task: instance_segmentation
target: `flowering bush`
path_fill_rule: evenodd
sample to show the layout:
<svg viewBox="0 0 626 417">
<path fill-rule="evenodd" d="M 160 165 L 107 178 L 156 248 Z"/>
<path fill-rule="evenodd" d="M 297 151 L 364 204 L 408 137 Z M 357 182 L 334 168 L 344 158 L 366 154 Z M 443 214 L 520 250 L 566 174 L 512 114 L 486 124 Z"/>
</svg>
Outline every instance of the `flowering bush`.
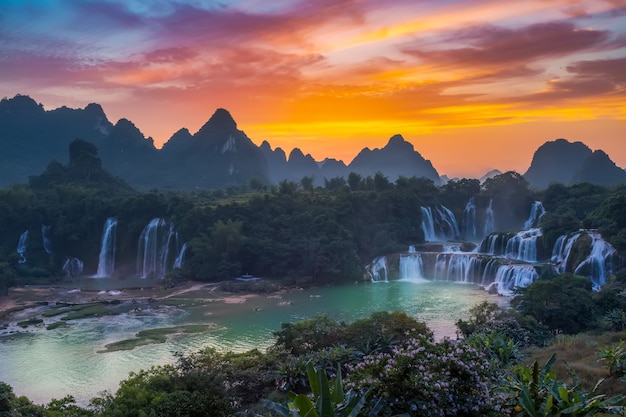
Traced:
<svg viewBox="0 0 626 417">
<path fill-rule="evenodd" d="M 393 415 L 404 413 L 423 416 L 447 416 L 506 415 L 505 411 L 500 409 L 503 399 L 492 393 L 490 388 L 495 384 L 497 369 L 492 366 L 488 358 L 468 344 L 462 342 L 456 343 L 446 340 L 436 344 L 432 337 L 423 336 L 409 339 L 390 353 L 382 353 L 365 356 L 362 361 L 352 367 L 346 381 L 346 387 L 361 390 L 372 389 L 372 394 L 376 397 L 385 399 L 386 405 L 383 414 Z"/>
</svg>

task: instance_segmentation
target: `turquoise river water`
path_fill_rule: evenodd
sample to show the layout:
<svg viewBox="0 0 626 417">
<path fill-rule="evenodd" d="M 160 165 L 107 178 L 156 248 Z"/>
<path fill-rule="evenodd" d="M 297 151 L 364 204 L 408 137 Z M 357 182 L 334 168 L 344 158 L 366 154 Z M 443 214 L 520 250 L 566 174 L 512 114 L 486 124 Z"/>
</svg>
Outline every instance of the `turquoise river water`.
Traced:
<svg viewBox="0 0 626 417">
<path fill-rule="evenodd" d="M 457 320 L 467 317 L 468 309 L 486 299 L 503 305 L 508 302 L 506 298 L 490 295 L 481 288 L 474 285 L 419 280 L 356 284 L 288 292 L 275 297 L 255 296 L 239 304 L 200 303 L 182 308 L 166 307 L 142 311 L 140 315 L 131 312 L 115 316 L 77 320 L 70 327 L 47 330 L 42 327 L 22 334 L 0 337 L 0 380 L 11 385 L 17 395 L 25 395 L 39 405 L 71 393 L 82 406 L 104 390 L 115 391 L 120 383 L 130 372 L 176 361 L 173 352 L 192 352 L 206 346 L 235 351 L 266 347 L 273 343 L 272 332 L 278 330 L 282 322 L 292 322 L 324 313 L 334 319 L 349 322 L 377 311 L 403 311 L 428 325 L 435 333 L 436 338 L 455 337 Z M 216 323 L 220 328 L 202 333 L 172 336 L 165 343 L 142 346 L 132 350 L 101 353 L 102 348 L 108 343 L 130 338 L 140 330 L 198 323 Z"/>
</svg>

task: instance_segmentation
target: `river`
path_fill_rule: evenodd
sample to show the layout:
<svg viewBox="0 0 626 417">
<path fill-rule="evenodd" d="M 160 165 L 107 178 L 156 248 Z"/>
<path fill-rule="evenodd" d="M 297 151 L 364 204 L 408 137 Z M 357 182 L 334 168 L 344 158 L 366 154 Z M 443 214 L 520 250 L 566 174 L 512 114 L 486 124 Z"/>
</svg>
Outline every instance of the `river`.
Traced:
<svg viewBox="0 0 626 417">
<path fill-rule="evenodd" d="M 192 352 L 208 345 L 222 350 L 243 351 L 254 348 L 264 348 L 273 343 L 272 332 L 278 330 L 282 322 L 292 322 L 323 313 L 334 319 L 348 322 L 365 317 L 376 311 L 403 311 L 428 325 L 435 333 L 436 338 L 455 337 L 457 320 L 466 317 L 470 308 L 486 299 L 505 306 L 507 298 L 490 295 L 476 285 L 418 280 L 357 284 L 293 291 L 270 296 L 260 295 L 240 298 L 234 302 L 212 299 L 209 294 L 195 293 L 173 299 L 171 305 L 149 306 L 114 316 L 76 320 L 69 327 L 47 330 L 42 326 L 29 328 L 27 332 L 0 337 L 0 380 L 11 385 L 17 395 L 25 395 L 39 405 L 71 393 L 82 406 L 105 389 L 115 393 L 120 381 L 128 376 L 129 372 L 175 361 L 174 352 Z M 140 330 L 201 323 L 215 323 L 219 329 L 199 333 L 171 336 L 165 343 L 142 346 L 127 351 L 102 352 L 105 344 L 131 338 Z"/>
</svg>

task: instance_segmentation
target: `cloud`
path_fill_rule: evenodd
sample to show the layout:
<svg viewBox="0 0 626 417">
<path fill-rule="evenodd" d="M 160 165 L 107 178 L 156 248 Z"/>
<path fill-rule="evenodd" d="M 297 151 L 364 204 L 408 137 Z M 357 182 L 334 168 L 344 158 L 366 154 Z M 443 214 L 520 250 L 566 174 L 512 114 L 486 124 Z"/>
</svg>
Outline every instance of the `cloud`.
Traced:
<svg viewBox="0 0 626 417">
<path fill-rule="evenodd" d="M 435 66 L 444 67 L 492 67 L 499 68 L 513 66 L 517 64 L 533 62 L 545 58 L 554 58 L 591 49 L 614 47 L 610 43 L 611 35 L 609 31 L 590 29 L 581 29 L 568 22 L 552 22 L 529 25 L 516 29 L 511 29 L 489 25 L 468 28 L 454 32 L 443 38 L 442 43 L 448 44 L 452 43 L 466 45 L 462 47 L 435 49 L 419 49 L 419 41 L 402 48 L 402 52 Z"/>
</svg>

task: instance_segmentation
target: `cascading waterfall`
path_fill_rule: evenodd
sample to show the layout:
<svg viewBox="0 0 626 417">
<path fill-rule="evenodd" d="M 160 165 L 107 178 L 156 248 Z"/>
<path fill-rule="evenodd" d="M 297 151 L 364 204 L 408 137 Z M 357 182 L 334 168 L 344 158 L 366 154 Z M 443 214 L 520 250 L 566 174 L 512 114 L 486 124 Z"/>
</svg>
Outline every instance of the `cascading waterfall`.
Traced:
<svg viewBox="0 0 626 417">
<path fill-rule="evenodd" d="M 372 282 L 388 282 L 387 264 L 387 260 L 385 256 L 381 256 L 374 259 L 370 266 L 369 271 L 371 278 Z"/>
<path fill-rule="evenodd" d="M 591 252 L 588 257 L 577 266 L 574 273 L 580 275 L 588 276 L 592 282 L 593 289 L 597 291 L 606 283 L 606 277 L 612 273 L 612 258 L 617 252 L 611 244 L 602 239 L 599 233 L 590 231 L 586 233 L 592 238 L 591 248 Z"/>
<path fill-rule="evenodd" d="M 419 281 L 423 280 L 423 267 L 421 255 L 418 253 L 413 253 L 406 256 L 400 256 L 399 263 L 399 279 L 407 281 Z"/>
<path fill-rule="evenodd" d="M 73 257 L 68 257 L 65 262 L 62 268 L 66 275 L 70 277 L 74 277 L 78 276 L 83 273 L 84 263 L 80 259 Z"/>
<path fill-rule="evenodd" d="M 526 287 L 538 279 L 539 275 L 532 265 L 522 264 L 510 264 L 499 266 L 497 270 L 495 280 L 492 285 L 496 286 L 498 294 L 510 296 L 515 288 L 522 288 Z"/>
<path fill-rule="evenodd" d="M 109 217 L 104 224 L 100 251 L 99 256 L 99 260 L 97 270 L 95 277 L 98 278 L 103 278 L 113 276 L 115 265 L 115 261 L 116 245 L 115 247 L 116 233 L 117 219 L 113 217 Z"/>
<path fill-rule="evenodd" d="M 484 236 L 488 236 L 489 235 L 495 231 L 495 215 L 492 207 L 493 201 L 494 200 L 490 198 L 488 206 L 485 213 L 485 222 L 483 230 L 483 234 Z"/>
<path fill-rule="evenodd" d="M 490 255 L 495 256 L 503 255 L 505 253 L 506 247 L 509 238 L 508 234 L 494 233 L 485 237 L 481 243 L 479 247 L 479 252 Z"/>
<path fill-rule="evenodd" d="M 173 269 L 181 269 L 183 266 L 185 253 L 187 249 L 187 242 L 184 242 L 182 246 L 177 257 L 176 257 L 173 265 Z"/>
<path fill-rule="evenodd" d="M 138 243 L 137 270 L 137 275 L 142 278 L 146 278 L 153 277 L 159 279 L 164 278 L 170 266 L 173 267 L 180 253 L 175 256 L 171 255 L 171 250 L 173 246 L 176 251 L 178 238 L 173 224 L 167 224 L 163 218 L 153 218 L 141 232 Z M 182 256 L 180 262 L 182 266 Z"/>
<path fill-rule="evenodd" d="M 438 241 L 445 241 L 460 236 L 459 228 L 453 213 L 449 209 L 442 205 L 440 205 L 433 208 L 429 207 L 420 207 L 422 218 L 421 228 L 424 234 L 425 241 L 431 242 Z"/>
<path fill-rule="evenodd" d="M 540 219 L 545 215 L 546 211 L 541 201 L 535 201 L 532 205 L 529 217 L 526 221 L 524 225 L 524 229 L 527 230 L 539 227 Z"/>
<path fill-rule="evenodd" d="M 474 197 L 471 197 L 465 207 L 463 213 L 462 221 L 462 225 L 463 233 L 466 238 L 477 238 L 476 221 L 476 206 L 474 202 Z"/>
<path fill-rule="evenodd" d="M 480 272 L 482 260 L 474 254 L 458 253 L 439 253 L 437 257 L 434 276 L 436 280 L 441 280 L 468 283 L 476 282 L 476 277 L 480 277 Z"/>
<path fill-rule="evenodd" d="M 48 225 L 44 225 L 42 224 L 41 226 L 42 242 L 44 249 L 48 254 L 52 254 L 52 246 L 50 236 L 50 226 Z"/>
<path fill-rule="evenodd" d="M 566 235 L 561 235 L 557 240 L 554 246 L 552 254 L 551 261 L 554 266 L 555 271 L 560 274 L 566 273 L 567 265 L 572 248 L 574 244 L 583 233 L 577 233 L 569 237 Z"/>
<path fill-rule="evenodd" d="M 428 207 L 420 207 L 422 218 L 421 226 L 424 236 L 425 241 L 430 242 L 438 240 L 435 233 L 434 218 L 433 220 L 432 210 Z"/>
<path fill-rule="evenodd" d="M 25 256 L 28 244 L 29 232 L 27 229 L 26 231 L 21 234 L 18 243 L 16 251 L 20 256 L 20 260 L 17 262 L 21 263 L 25 263 L 26 262 L 26 258 Z"/>
<path fill-rule="evenodd" d="M 537 262 L 537 239 L 542 236 L 542 232 L 540 228 L 535 228 L 519 232 L 507 241 L 505 251 L 505 257 L 512 259 L 530 262 Z"/>
</svg>

